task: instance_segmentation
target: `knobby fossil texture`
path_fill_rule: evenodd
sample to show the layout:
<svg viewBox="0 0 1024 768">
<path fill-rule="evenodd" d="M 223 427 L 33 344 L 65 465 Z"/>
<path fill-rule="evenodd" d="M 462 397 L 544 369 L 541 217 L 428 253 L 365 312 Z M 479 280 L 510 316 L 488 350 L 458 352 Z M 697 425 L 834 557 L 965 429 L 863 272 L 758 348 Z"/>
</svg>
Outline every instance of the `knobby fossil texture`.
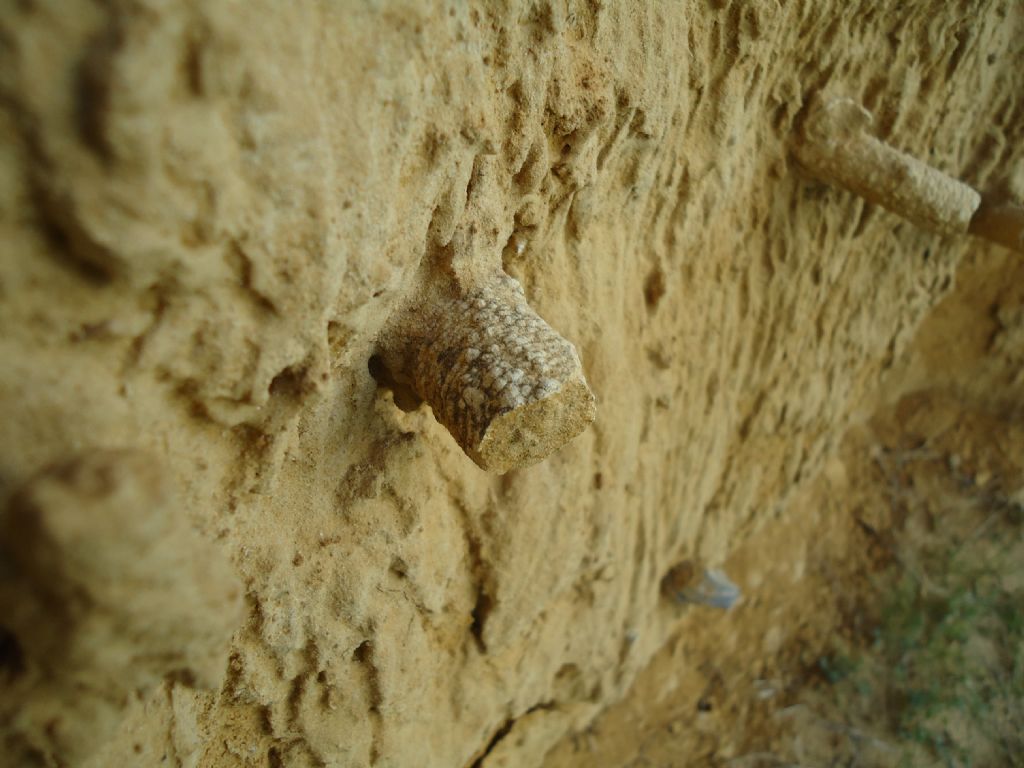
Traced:
<svg viewBox="0 0 1024 768">
<path fill-rule="evenodd" d="M 410 355 L 412 381 L 463 449 L 481 468 L 503 472 L 541 461 L 585 429 L 595 416 L 594 397 L 584 379 L 577 351 L 531 310 L 522 294 L 522 289 L 512 278 L 498 277 L 479 290 L 440 303 L 425 313 L 424 329 Z"/>
<path fill-rule="evenodd" d="M 48 766 L 541 766 L 550 748 L 622 696 L 686 614 L 710 608 L 663 597 L 662 579 L 684 560 L 712 573 L 820 471 L 848 425 L 862 416 L 931 309 L 951 291 L 959 264 L 1005 250 L 923 229 L 802 171 L 792 147 L 817 96 L 841 93 L 874 115 L 873 135 L 1008 206 L 1024 200 L 1022 7 L 1011 0 L 897 3 L 785 0 L 645 2 L 274 2 L 119 0 L 0 0 L 0 504 L 11 542 L 33 542 L 2 561 L 0 752 Z M 1015 361 L 1017 314 L 990 314 L 985 343 Z M 736 581 L 738 608 L 764 598 L 755 584 Z M 109 474 L 115 481 L 101 494 L 84 479 Z M 105 703 L 71 694 L 84 679 Z M 86 548 L 94 559 L 69 572 Z"/>
<path fill-rule="evenodd" d="M 499 199 L 501 171 L 494 155 L 483 155 L 475 161 L 462 211 L 451 210 L 453 202 L 445 202 L 446 211 L 434 213 L 431 250 L 421 262 L 421 282 L 406 307 L 394 313 L 381 337 L 385 360 L 424 399 L 469 457 L 483 469 L 501 472 L 536 464 L 582 432 L 595 418 L 595 398 L 585 379 L 577 350 L 531 309 L 519 282 L 504 273 L 499 256 L 504 216 Z M 442 216 L 451 224 L 437 226 Z"/>
</svg>

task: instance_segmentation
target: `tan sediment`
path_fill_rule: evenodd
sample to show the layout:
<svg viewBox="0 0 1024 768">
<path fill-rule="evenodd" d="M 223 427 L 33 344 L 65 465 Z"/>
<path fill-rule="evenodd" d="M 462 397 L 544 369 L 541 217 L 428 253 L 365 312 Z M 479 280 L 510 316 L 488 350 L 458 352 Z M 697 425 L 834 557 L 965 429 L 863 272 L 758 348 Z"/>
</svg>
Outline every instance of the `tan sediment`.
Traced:
<svg viewBox="0 0 1024 768">
<path fill-rule="evenodd" d="M 886 141 L 982 188 L 1016 190 L 1024 123 L 1015 94 L 1024 93 L 1020 14 L 1005 0 L 980 0 L 968 15 L 955 3 L 874 4 L 733 2 L 332 3 L 216 0 L 188 3 L 7 1 L 0 28 L 0 506 L 47 468 L 102 446 L 138 446 L 168 478 L 193 537 L 162 542 L 186 572 L 191 556 L 229 561 L 246 593 L 213 688 L 173 671 L 128 702 L 88 766 L 159 765 L 163 756 L 206 768 L 302 766 L 539 766 L 547 749 L 624 694 L 652 655 L 674 637 L 683 608 L 661 595 L 660 580 L 681 558 L 719 566 L 816 475 L 923 321 L 981 240 L 935 238 L 852 196 L 793 174 L 788 160 L 811 94 L 835 83 L 875 112 Z M 587 421 L 591 390 L 599 416 L 547 459 L 497 476 L 480 470 L 439 419 L 466 388 L 418 354 L 443 330 L 457 355 L 471 348 L 446 312 L 482 291 L 533 328 L 566 375 L 557 394 L 514 408 L 498 394 L 461 440 L 487 462 L 532 462 L 534 450 L 506 451 L 519 434 L 540 433 L 538 456 Z M 987 342 L 1012 345 L 1018 316 L 1008 307 L 975 329 Z M 64 734 L 34 731 L 44 760 L 70 747 Z M 5 712 L 35 700 L 14 678 L 0 696 Z M 496 357 L 525 372 L 527 362 L 503 333 Z M 368 369 L 380 362 L 409 398 L 392 397 Z M 766 598 L 757 583 L 736 579 L 750 605 Z M 4 589 L 26 588 L 22 571 L 0 573 Z M 527 308 L 500 282 L 503 273 L 522 286 Z M 4 721 L 4 742 L 24 735 L 17 722 Z M 154 608 L 127 602 L 124 610 L 151 618 Z"/>
<path fill-rule="evenodd" d="M 1 700 L 0 723 L 21 733 L 19 739 L 8 743 L 8 757 L 16 761 L 52 751 L 63 764 L 78 764 L 111 736 L 132 697 L 148 694 L 169 675 L 175 675 L 197 689 L 217 687 L 226 661 L 229 641 L 242 615 L 242 587 L 221 555 L 191 528 L 159 462 L 145 452 L 94 448 L 56 463 L 33 478 L 14 497 L 1 518 L 4 563 L 18 575 L 18 589 L 0 588 L 0 609 L 6 629 L 15 636 L 22 667 L 13 681 L 17 696 Z"/>
</svg>

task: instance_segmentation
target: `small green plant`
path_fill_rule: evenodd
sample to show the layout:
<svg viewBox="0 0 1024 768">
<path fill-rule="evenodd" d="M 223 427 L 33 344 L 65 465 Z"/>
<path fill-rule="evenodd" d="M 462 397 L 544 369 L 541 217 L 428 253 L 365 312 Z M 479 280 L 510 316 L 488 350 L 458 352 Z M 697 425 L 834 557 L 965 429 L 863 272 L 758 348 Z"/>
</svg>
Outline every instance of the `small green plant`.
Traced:
<svg viewBox="0 0 1024 768">
<path fill-rule="evenodd" d="M 844 700 L 859 700 L 862 709 L 883 707 L 889 730 L 904 747 L 901 765 L 918 766 L 924 754 L 946 766 L 1024 766 L 1024 596 L 1019 588 L 1012 588 L 1010 575 L 1019 571 L 1019 527 L 1012 522 L 982 541 L 950 543 L 925 553 L 924 564 L 918 569 L 905 568 L 883 602 L 871 645 L 859 652 L 846 649 L 819 660 L 818 667 L 827 680 L 841 689 Z"/>
<path fill-rule="evenodd" d="M 982 735 L 996 743 L 1006 742 L 1005 757 L 1024 754 L 1023 731 L 1003 721 L 1007 716 L 1019 715 L 1024 697 L 1024 680 L 1013 678 L 1024 637 L 1020 631 L 1019 609 L 1011 595 L 998 586 L 998 580 L 952 571 L 947 595 L 926 597 L 912 578 L 898 593 L 882 625 L 881 650 L 893 674 L 896 725 L 900 735 L 930 749 L 947 764 L 970 763 L 970 743 Z M 957 731 L 965 729 L 969 732 L 958 737 Z M 1018 743 L 1010 750 L 1011 739 Z"/>
</svg>

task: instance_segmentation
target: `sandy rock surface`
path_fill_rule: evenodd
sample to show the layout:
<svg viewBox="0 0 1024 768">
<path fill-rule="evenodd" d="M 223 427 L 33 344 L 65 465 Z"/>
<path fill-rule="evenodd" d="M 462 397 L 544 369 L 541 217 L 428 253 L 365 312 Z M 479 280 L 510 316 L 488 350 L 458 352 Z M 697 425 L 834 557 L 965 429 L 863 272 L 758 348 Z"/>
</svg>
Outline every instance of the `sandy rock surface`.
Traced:
<svg viewBox="0 0 1024 768">
<path fill-rule="evenodd" d="M 701 606 L 679 605 L 680 623 L 625 695 L 582 729 L 565 737 L 544 759 L 544 768 L 650 768 L 654 766 L 724 766 L 736 768 L 846 764 L 885 768 L 941 764 L 941 757 L 928 749 L 907 750 L 913 742 L 901 728 L 901 701 L 884 697 L 884 679 L 844 694 L 823 672 L 838 647 L 876 647 L 881 614 L 888 609 L 900 575 L 923 569 L 922 554 L 893 546 L 901 535 L 916 545 L 945 536 L 956 542 L 957 557 L 930 563 L 931 573 L 965 568 L 962 555 L 990 525 L 995 543 L 972 568 L 995 569 L 1020 591 L 1024 546 L 1019 526 L 1024 510 L 1024 333 L 1019 318 L 1024 307 L 1024 262 L 1007 251 L 979 248 L 967 255 L 957 272 L 957 285 L 928 316 L 890 375 L 869 420 L 850 429 L 819 475 L 795 494 L 783 514 L 763 524 L 730 553 L 725 566 L 745 594 L 729 613 Z M 991 707 L 957 734 L 959 744 L 975 742 L 964 760 L 977 765 L 1011 765 L 1020 741 L 1018 721 L 991 706 L 991 692 L 978 693 Z M 962 655 L 942 656 L 952 672 L 940 684 L 968 677 Z M 988 636 L 992 627 L 974 618 L 969 629 Z M 924 502 L 932 510 L 923 520 L 912 512 Z M 893 667 L 883 667 L 880 675 L 896 678 Z M 999 529 L 997 522 L 1014 518 L 1019 522 Z M 1003 727 L 1008 739 L 992 738 Z"/>
<path fill-rule="evenodd" d="M 854 99 L 872 113 L 877 136 L 986 193 L 1024 198 L 1024 11 L 1012 0 L 907 3 L 776 1 L 426 3 L 0 0 L 0 503 L 7 531 L 31 514 L 96 503 L 88 490 L 45 473 L 113 456 L 152 457 L 111 487 L 119 502 L 96 507 L 95 547 L 140 497 L 175 535 L 135 546 L 188 575 L 223 560 L 210 585 L 232 619 L 227 641 L 209 611 L 215 601 L 173 584 L 167 592 L 194 603 L 198 661 L 146 666 L 118 684 L 99 730 L 79 734 L 73 706 L 33 719 L 10 714 L 60 672 L 53 650 L 3 619 L 2 728 L 11 765 L 121 765 L 240 766 L 530 766 L 623 694 L 680 621 L 658 589 L 664 574 L 686 558 L 715 567 L 821 469 L 848 426 L 871 411 L 883 374 L 898 366 L 918 324 L 950 289 L 969 240 L 935 236 L 804 174 L 789 152 L 807 104 L 821 93 Z M 456 277 L 497 265 L 519 282 L 534 312 L 575 347 L 597 406 L 595 423 L 544 462 L 500 475 L 480 470 L 430 411 L 370 375 L 398 313 L 432 309 L 444 263 Z M 20 616 L 50 571 L 32 553 L 60 551 L 60 524 L 35 548 L 22 536 L 4 538 L 2 616 Z M 84 676 L 104 674 L 99 631 L 67 637 Z M 153 571 L 124 561 L 123 551 L 108 562 L 128 594 L 144 594 Z M 489 226 L 449 263 L 443 257 L 478 208 Z M 181 607 L 158 604 L 130 616 L 177 616 Z M 111 576 L 98 567 L 79 571 L 90 590 Z M 233 615 L 231 584 L 241 584 L 245 606 Z M 55 592 L 70 583 L 54 565 Z"/>
</svg>

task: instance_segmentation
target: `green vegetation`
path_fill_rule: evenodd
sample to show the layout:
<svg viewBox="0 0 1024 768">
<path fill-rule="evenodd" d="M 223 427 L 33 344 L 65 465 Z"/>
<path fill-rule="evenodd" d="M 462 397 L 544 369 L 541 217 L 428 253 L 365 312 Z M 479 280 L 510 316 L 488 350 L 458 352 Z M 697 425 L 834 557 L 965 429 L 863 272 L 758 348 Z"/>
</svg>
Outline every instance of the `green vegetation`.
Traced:
<svg viewBox="0 0 1024 768">
<path fill-rule="evenodd" d="M 1003 588 L 998 571 L 958 566 L 955 561 L 939 582 L 940 594 L 929 594 L 917 579 L 905 576 L 888 605 L 873 649 L 889 672 L 887 696 L 892 702 L 891 716 L 899 737 L 927 748 L 947 765 L 970 765 L 981 740 L 989 742 L 987 752 L 994 747 L 1009 765 L 1024 765 L 1024 616 L 1019 597 Z"/>
<path fill-rule="evenodd" d="M 984 495 L 930 517 L 939 523 L 925 538 L 899 535 L 894 552 L 897 562 L 880 592 L 877 624 L 865 648 L 841 648 L 818 662 L 819 669 L 844 704 L 899 753 L 899 766 L 1024 766 L 1024 564 L 1020 505 Z M 957 523 L 986 516 L 981 524 L 964 537 L 956 534 Z"/>
</svg>

